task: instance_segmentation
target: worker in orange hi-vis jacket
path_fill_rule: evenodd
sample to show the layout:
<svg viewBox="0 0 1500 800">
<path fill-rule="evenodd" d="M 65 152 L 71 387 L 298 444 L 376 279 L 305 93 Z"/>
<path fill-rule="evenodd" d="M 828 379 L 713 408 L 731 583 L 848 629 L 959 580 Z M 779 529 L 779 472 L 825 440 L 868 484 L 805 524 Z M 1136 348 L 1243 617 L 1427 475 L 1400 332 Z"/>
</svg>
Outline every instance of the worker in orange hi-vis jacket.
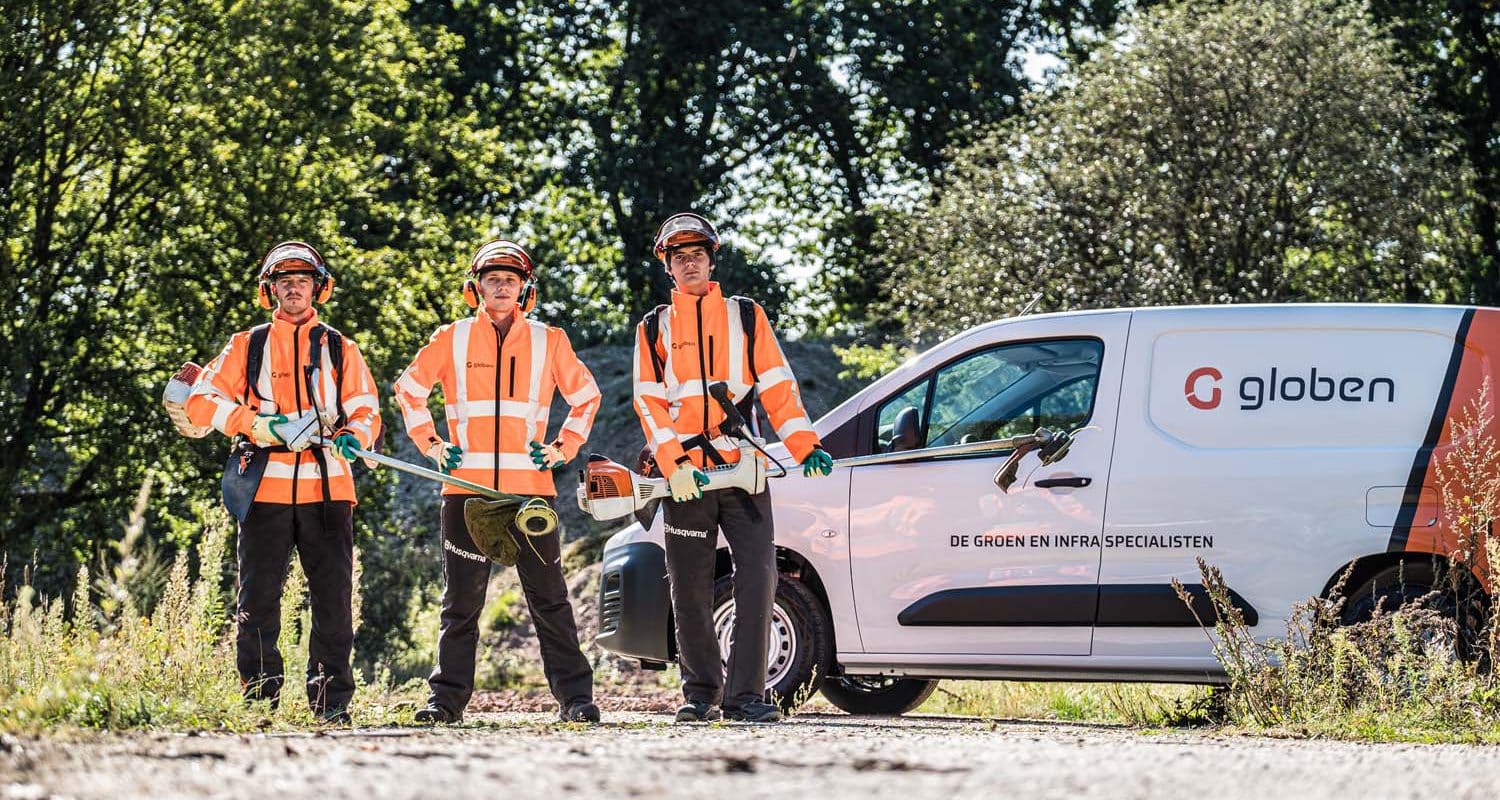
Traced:
<svg viewBox="0 0 1500 800">
<path fill-rule="evenodd" d="M 573 459 L 587 439 L 602 398 L 591 373 L 577 357 L 564 330 L 526 318 L 537 302 L 534 261 L 519 244 L 499 239 L 483 245 L 472 258 L 462 293 L 475 314 L 437 329 L 396 382 L 395 391 L 409 436 L 442 472 L 510 494 L 549 498 L 557 495 L 552 474 Z M 462 488 L 444 485 L 440 520 L 445 578 L 437 665 L 429 679 L 430 699 L 414 716 L 418 722 L 459 722 L 473 690 L 479 615 L 485 600 L 490 563 L 477 549 L 464 522 L 464 501 L 473 495 Z M 592 668 L 579 647 L 576 625 L 560 561 L 560 531 L 530 537 L 511 525 L 521 553 L 516 567 L 539 639 L 546 677 L 564 722 L 598 722 L 600 715 L 592 696 Z M 553 391 L 560 392 L 572 410 L 551 441 L 545 437 Z M 428 407 L 428 397 L 435 384 L 442 384 L 448 439 L 440 437 Z"/>
<path fill-rule="evenodd" d="M 224 350 L 202 372 L 184 406 L 190 420 L 237 439 L 225 477 L 226 503 L 239 518 L 236 662 L 247 698 L 279 701 L 284 665 L 277 647 L 283 585 L 294 546 L 308 582 L 313 622 L 307 669 L 307 694 L 312 711 L 326 722 L 348 723 L 348 705 L 355 689 L 351 667 L 353 551 L 352 510 L 356 500 L 351 468 L 355 448 L 368 449 L 381 435 L 376 385 L 355 343 L 321 322 L 313 305 L 329 299 L 335 282 L 319 251 L 304 242 L 290 241 L 274 246 L 261 261 L 257 294 L 262 308 L 276 307 L 270 322 L 233 335 Z M 231 486 L 243 486 L 241 502 L 231 499 Z"/>
<path fill-rule="evenodd" d="M 746 420 L 756 392 L 777 433 L 808 476 L 830 474 L 834 460 L 822 448 L 803 407 L 797 383 L 761 306 L 746 298 L 724 296 L 711 278 L 720 237 L 712 225 L 700 215 L 682 212 L 667 219 L 656 234 L 655 253 L 673 278 L 672 302 L 649 313 L 637 328 L 634 362 L 634 404 L 656 464 L 671 486 L 671 499 L 663 504 L 666 556 L 685 701 L 675 714 L 678 722 L 708 721 L 723 716 L 740 721 L 777 722 L 781 714 L 764 696 L 771 615 L 777 578 L 771 505 L 768 490 L 752 496 L 741 490 L 701 491 L 707 480 L 702 467 L 738 462 L 740 450 L 718 430 L 726 415 L 709 394 L 709 385 L 722 380 Z M 714 569 L 720 530 L 729 545 L 733 569 L 735 616 L 732 647 L 724 670 L 712 614 Z"/>
</svg>

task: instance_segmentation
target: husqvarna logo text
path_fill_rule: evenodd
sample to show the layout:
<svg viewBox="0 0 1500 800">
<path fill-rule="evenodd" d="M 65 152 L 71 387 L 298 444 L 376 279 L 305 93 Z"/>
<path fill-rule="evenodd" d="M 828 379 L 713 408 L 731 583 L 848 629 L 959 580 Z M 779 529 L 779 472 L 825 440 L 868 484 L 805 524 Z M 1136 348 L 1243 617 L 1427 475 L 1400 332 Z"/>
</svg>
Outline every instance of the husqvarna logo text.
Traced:
<svg viewBox="0 0 1500 800">
<path fill-rule="evenodd" d="M 1240 410 L 1256 411 L 1270 403 L 1311 401 L 1316 402 L 1376 403 L 1380 402 L 1393 403 L 1395 399 L 1395 383 L 1391 377 L 1333 377 L 1313 366 L 1307 374 L 1291 373 L 1283 374 L 1280 367 L 1271 367 L 1268 375 L 1252 375 L 1239 380 Z M 1203 366 L 1188 373 L 1184 386 L 1185 398 L 1188 404 L 1199 410 L 1217 409 L 1223 398 L 1219 383 L 1224 379 L 1223 373 L 1215 367 Z"/>
</svg>

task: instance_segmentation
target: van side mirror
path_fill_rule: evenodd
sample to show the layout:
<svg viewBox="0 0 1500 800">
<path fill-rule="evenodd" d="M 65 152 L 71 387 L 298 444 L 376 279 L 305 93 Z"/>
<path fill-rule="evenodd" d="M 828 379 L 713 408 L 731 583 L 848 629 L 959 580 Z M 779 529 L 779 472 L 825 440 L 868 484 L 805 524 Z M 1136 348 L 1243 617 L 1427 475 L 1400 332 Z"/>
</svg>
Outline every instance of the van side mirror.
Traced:
<svg viewBox="0 0 1500 800">
<path fill-rule="evenodd" d="M 905 406 L 895 416 L 892 439 L 887 452 L 899 452 L 917 449 L 920 445 L 921 432 L 920 427 L 919 412 L 915 407 Z"/>
</svg>

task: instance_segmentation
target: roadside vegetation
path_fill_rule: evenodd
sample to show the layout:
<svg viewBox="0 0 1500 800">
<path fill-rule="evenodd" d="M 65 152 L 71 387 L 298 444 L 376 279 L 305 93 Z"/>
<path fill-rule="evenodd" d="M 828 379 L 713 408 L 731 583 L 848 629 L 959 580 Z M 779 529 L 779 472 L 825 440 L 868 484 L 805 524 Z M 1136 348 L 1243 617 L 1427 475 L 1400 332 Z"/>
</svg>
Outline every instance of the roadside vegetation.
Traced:
<svg viewBox="0 0 1500 800">
<path fill-rule="evenodd" d="M 1249 730 L 1286 735 L 1425 742 L 1500 742 L 1500 681 L 1493 667 L 1500 662 L 1500 604 L 1491 603 L 1484 587 L 1500 586 L 1500 542 L 1490 533 L 1500 510 L 1500 449 L 1496 442 L 1492 387 L 1488 380 L 1452 424 L 1451 447 L 1439 451 L 1436 462 L 1440 499 L 1439 520 L 1447 557 L 1412 554 L 1395 582 L 1357 588 L 1348 586 L 1348 572 L 1324 598 L 1312 598 L 1296 606 L 1283 637 L 1257 642 L 1231 598 L 1221 571 L 1199 559 L 1201 578 L 1213 601 L 1216 620 L 1202 622 L 1231 681 L 1220 703 L 1226 723 Z M 1178 582 L 1179 596 L 1188 599 Z"/>
</svg>

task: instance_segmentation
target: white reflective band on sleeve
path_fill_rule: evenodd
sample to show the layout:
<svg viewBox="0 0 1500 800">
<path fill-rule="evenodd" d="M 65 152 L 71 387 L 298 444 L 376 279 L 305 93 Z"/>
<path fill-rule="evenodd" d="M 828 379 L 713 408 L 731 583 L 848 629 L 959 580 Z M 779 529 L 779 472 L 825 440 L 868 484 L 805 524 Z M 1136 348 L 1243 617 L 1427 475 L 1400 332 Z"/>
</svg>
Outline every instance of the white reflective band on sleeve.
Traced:
<svg viewBox="0 0 1500 800">
<path fill-rule="evenodd" d="M 794 380 L 794 376 L 790 369 L 786 367 L 776 367 L 762 372 L 761 371 L 759 385 L 763 391 L 764 390 L 778 385 L 784 382 Z"/>
<path fill-rule="evenodd" d="M 373 394 L 361 394 L 345 402 L 345 411 L 350 417 L 361 411 L 367 409 L 375 409 L 377 404 L 377 397 Z"/>
<path fill-rule="evenodd" d="M 582 405 L 600 396 L 600 392 L 594 382 L 591 379 L 586 386 L 573 393 L 564 393 L 564 399 L 569 405 L 574 407 Z"/>
<path fill-rule="evenodd" d="M 267 464 L 264 474 L 265 478 L 292 479 L 294 474 L 294 465 L 272 460 Z M 311 458 L 304 458 L 303 464 L 295 468 L 297 480 L 308 480 L 321 479 L 321 475 L 317 461 Z M 328 473 L 329 477 L 336 477 L 346 474 L 346 470 L 341 459 L 335 457 L 327 459 L 329 467 Z"/>
<path fill-rule="evenodd" d="M 810 432 L 814 430 L 812 426 L 805 417 L 797 416 L 784 421 L 781 425 L 777 426 L 777 431 L 778 437 L 784 441 L 792 435 L 801 432 Z"/>
<path fill-rule="evenodd" d="M 652 439 L 656 444 L 661 444 L 675 440 L 675 435 L 673 431 L 659 427 L 652 416 L 649 408 L 644 399 L 637 398 L 636 403 L 641 417 L 650 431 Z"/>
<path fill-rule="evenodd" d="M 371 426 L 363 422 L 351 422 L 348 427 L 354 430 L 365 433 L 367 435 L 371 434 Z"/>
<path fill-rule="evenodd" d="M 411 369 L 410 368 L 402 373 L 396 384 L 398 389 L 416 399 L 423 400 L 427 399 L 431 391 L 431 387 L 423 387 L 411 373 Z"/>
<path fill-rule="evenodd" d="M 570 417 L 561 425 L 561 430 L 571 431 L 586 439 L 590 425 L 587 419 L 578 417 Z"/>
<path fill-rule="evenodd" d="M 210 400 L 215 404 L 215 411 L 211 423 L 214 428 L 225 435 L 230 435 L 226 429 L 230 416 L 237 407 L 237 405 L 218 396 L 210 396 Z"/>
<path fill-rule="evenodd" d="M 453 371 L 455 376 L 455 390 L 452 398 L 448 398 L 451 405 L 461 407 L 468 402 L 467 381 L 467 351 L 474 318 L 470 317 L 456 322 L 453 327 L 452 356 Z M 449 419 L 451 424 L 456 418 L 457 439 L 460 446 L 468 442 L 467 415 L 461 413 L 456 415 L 450 412 Z"/>
<path fill-rule="evenodd" d="M 403 421 L 408 431 L 412 430 L 422 425 L 435 424 L 430 411 L 425 407 L 409 408 L 403 407 Z"/>
<path fill-rule="evenodd" d="M 496 457 L 494 453 L 476 452 L 465 452 L 457 469 L 494 469 L 496 464 Z M 530 459 L 529 455 L 516 453 L 501 453 L 499 459 L 499 468 L 503 470 L 535 470 L 536 464 Z"/>
</svg>

